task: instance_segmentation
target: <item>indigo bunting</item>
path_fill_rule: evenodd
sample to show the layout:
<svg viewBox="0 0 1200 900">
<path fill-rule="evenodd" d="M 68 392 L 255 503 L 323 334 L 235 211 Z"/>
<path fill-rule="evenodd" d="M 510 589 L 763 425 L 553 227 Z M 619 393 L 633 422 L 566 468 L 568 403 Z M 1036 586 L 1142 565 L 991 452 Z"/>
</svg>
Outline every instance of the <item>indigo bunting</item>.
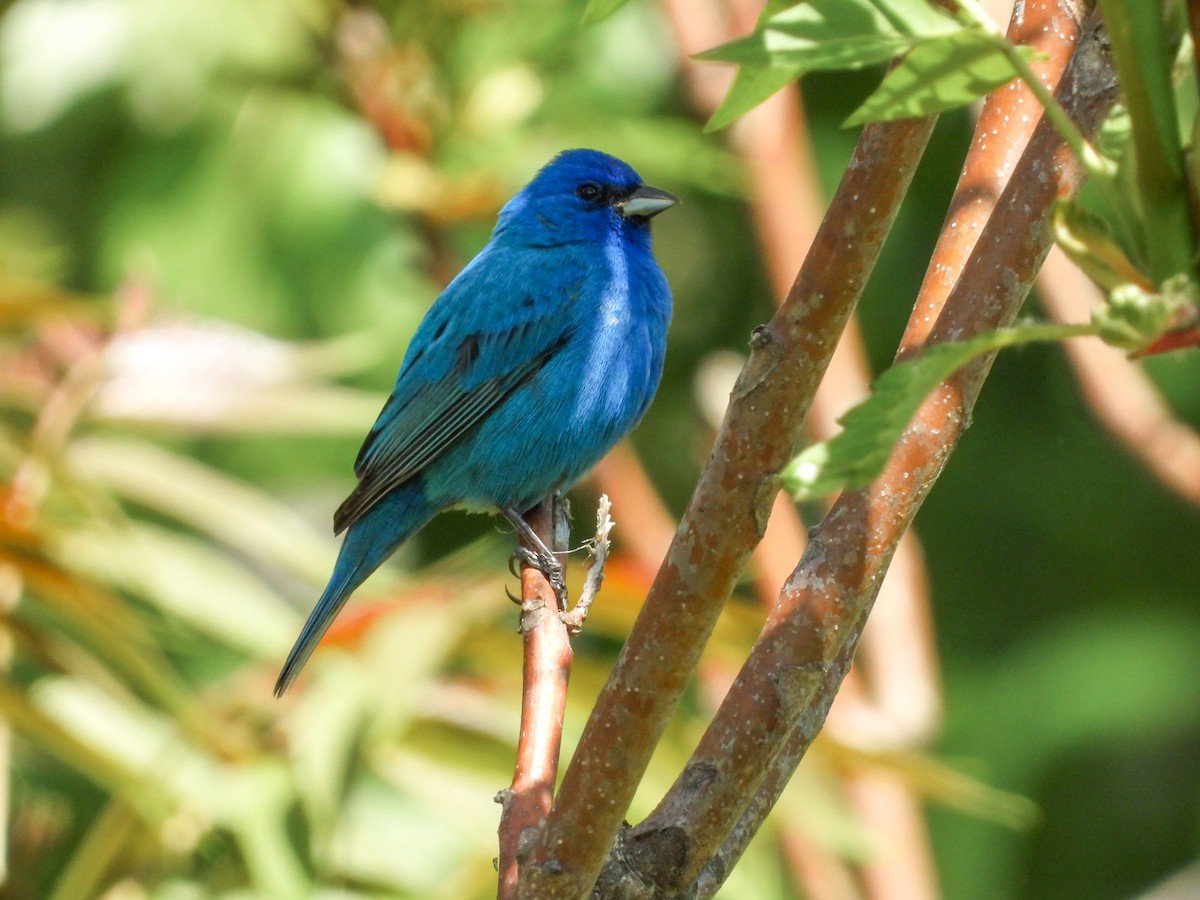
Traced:
<svg viewBox="0 0 1200 900">
<path fill-rule="evenodd" d="M 534 549 L 536 564 L 561 585 L 561 567 L 520 515 L 553 492 L 566 489 L 638 423 L 656 391 L 661 375 L 671 303 L 669 286 L 652 253 L 649 219 L 678 202 L 670 193 L 645 185 L 630 165 L 596 150 L 561 152 L 503 207 L 489 242 L 434 301 L 409 344 L 392 392 L 360 450 L 354 467 L 359 483 L 334 515 L 335 533 L 346 532 L 333 573 L 281 670 L 275 689 L 277 697 L 290 685 L 349 596 L 398 546 L 442 510 L 457 506 L 499 510 Z"/>
</svg>

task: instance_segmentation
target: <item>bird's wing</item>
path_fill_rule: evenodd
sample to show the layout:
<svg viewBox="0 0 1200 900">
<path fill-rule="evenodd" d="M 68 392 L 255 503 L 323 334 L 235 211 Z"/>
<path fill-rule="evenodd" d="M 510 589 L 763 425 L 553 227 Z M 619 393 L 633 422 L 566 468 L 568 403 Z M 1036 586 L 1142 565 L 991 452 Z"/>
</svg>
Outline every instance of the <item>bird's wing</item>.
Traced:
<svg viewBox="0 0 1200 900">
<path fill-rule="evenodd" d="M 354 466 L 360 484 L 334 514 L 335 534 L 350 526 L 387 493 L 426 467 L 472 430 L 522 384 L 538 372 L 569 340 L 574 329 L 566 308 L 579 294 L 581 282 L 556 279 L 558 285 L 536 289 L 516 286 L 516 278 L 474 278 L 458 279 L 432 308 L 414 338 L 394 390 L 363 445 Z M 498 286 L 516 290 L 499 291 Z"/>
</svg>

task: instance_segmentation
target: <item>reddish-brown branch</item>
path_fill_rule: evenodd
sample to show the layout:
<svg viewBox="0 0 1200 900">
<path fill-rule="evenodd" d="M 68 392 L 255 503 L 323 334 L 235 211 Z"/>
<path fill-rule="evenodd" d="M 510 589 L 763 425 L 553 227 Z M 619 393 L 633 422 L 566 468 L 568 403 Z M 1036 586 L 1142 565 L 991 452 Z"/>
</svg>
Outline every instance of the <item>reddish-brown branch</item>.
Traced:
<svg viewBox="0 0 1200 900">
<path fill-rule="evenodd" d="M 1024 83 L 1015 80 L 987 97 L 976 123 L 973 140 L 914 309 L 900 345 L 900 358 L 925 343 L 1013 172 L 1041 118 L 1041 108 L 1035 96 Z M 1060 5 L 1056 0 L 1029 0 L 1016 6 L 1008 32 L 1009 40 L 1037 51 L 1030 66 L 1047 87 L 1053 87 L 1066 67 L 1075 48 L 1079 31 L 1077 25 L 1060 32 L 1061 23 L 1069 20 L 1078 22 L 1091 3 L 1075 0 Z"/>
<path fill-rule="evenodd" d="M 865 128 L 837 195 L 786 302 L 769 324 L 755 331 L 750 357 L 734 389 L 733 398 L 711 456 L 644 607 L 587 724 L 531 863 L 522 870 L 522 897 L 581 897 L 594 883 L 649 760 L 736 579 L 763 530 L 778 486 L 778 472 L 792 453 L 806 411 L 839 336 L 862 291 L 933 127 L 930 120 L 910 120 Z"/>
<path fill-rule="evenodd" d="M 918 540 L 910 533 L 900 545 L 882 590 L 886 595 L 864 635 L 860 659 L 867 663 L 863 677 L 846 681 L 831 713 L 829 727 L 839 739 L 859 745 L 917 746 L 937 731 L 941 713 L 938 670 L 928 595 Z M 816 162 L 807 138 L 799 87 L 792 84 L 737 121 L 728 131 L 729 143 L 747 169 L 753 213 L 774 295 L 782 300 L 820 222 L 823 201 Z M 762 6 L 752 0 L 726 0 L 727 19 L 717 16 L 717 4 L 696 5 L 685 0 L 662 0 L 679 44 L 694 104 L 705 114 L 711 114 L 730 85 L 728 69 L 687 62 L 689 56 L 751 30 Z M 846 327 L 809 411 L 805 429 L 818 439 L 827 439 L 837 431 L 836 418 L 868 394 L 870 375 L 859 329 L 854 319 Z M 757 593 L 769 607 L 805 548 L 805 527 L 789 497 L 778 495 L 768 527 L 752 559 Z M 889 829 L 889 853 L 864 882 L 870 897 L 885 897 L 884 884 L 902 881 L 911 899 L 937 896 L 936 879 L 919 886 L 913 873 L 933 871 L 916 797 L 909 792 L 911 833 Z M 824 854 L 819 848 L 798 849 L 808 840 L 802 835 L 782 836 L 786 845 L 797 851 L 789 860 L 814 860 Z M 870 803 L 862 789 L 851 794 L 868 827 L 880 828 L 894 823 L 875 823 L 869 817 L 885 805 Z M 908 790 L 897 775 L 887 791 L 882 788 L 883 777 L 877 773 L 867 783 L 885 793 L 894 809 L 898 795 Z M 808 894 L 824 889 L 807 869 L 796 870 Z M 897 878 L 889 879 L 886 868 L 897 867 Z M 857 783 L 852 772 L 846 776 L 852 786 Z"/>
<path fill-rule="evenodd" d="M 503 807 L 499 827 L 499 900 L 508 900 L 517 896 L 520 863 L 537 831 L 552 807 L 572 655 L 567 629 L 560 616 L 557 599 L 543 572 L 527 565 L 521 569 L 522 597 L 521 629 L 524 652 L 523 685 L 520 732 L 513 783 L 496 797 Z M 565 515 L 557 498 L 548 498 L 527 515 L 527 521 L 547 546 L 560 552 L 567 544 Z M 560 561 L 566 565 L 566 554 L 559 554 Z"/>
<path fill-rule="evenodd" d="M 859 722 L 858 735 L 879 741 L 927 738 L 940 719 L 940 697 L 937 692 L 936 659 L 919 545 L 912 533 L 905 534 L 896 550 L 880 592 L 880 602 L 864 632 L 860 657 L 879 676 L 870 679 L 877 704 L 844 712 Z M 962 270 L 1038 120 L 1040 106 L 1028 87 L 1016 81 L 986 99 L 977 121 L 973 141 L 935 250 L 905 340 L 914 341 L 927 332 Z M 1008 40 L 1036 51 L 1031 67 L 1051 87 L 1063 73 L 1075 46 L 1070 36 L 1059 34 L 1056 9 L 1045 1 L 1006 5 L 1005 15 L 1012 13 L 1007 32 Z M 829 438 L 833 420 L 866 392 L 861 342 L 851 342 L 848 329 L 814 403 L 809 425 L 819 438 Z M 905 635 L 905 640 L 885 639 L 882 635 Z M 836 704 L 830 719 L 839 714 Z"/>
<path fill-rule="evenodd" d="M 688 863 L 668 886 L 679 890 L 699 875 L 698 897 L 710 897 L 741 853 L 825 719 L 894 548 L 944 466 L 966 422 L 992 360 L 985 359 L 963 369 L 927 399 L 897 445 L 885 473 L 867 489 L 842 495 L 817 530 L 750 658 L 694 756 L 688 771 L 651 818 L 636 830 L 649 837 L 653 829 L 669 834 L 672 845 L 685 844 Z M 1054 198 L 1074 193 L 1083 178 L 1080 168 L 1051 127 L 1042 123 L 1037 130 L 948 297 L 928 340 L 934 343 L 1005 325 L 1015 316 L 1050 244 L 1048 217 Z M 1093 133 L 1115 97 L 1115 85 L 1107 58 L 1094 31 L 1084 39 L 1058 95 L 1085 135 Z M 712 862 L 702 852 L 718 832 L 730 806 L 752 792 L 754 799 Z M 1081 2 L 1072 15 L 1042 6 L 1058 25 L 1052 32 L 1070 42 L 1083 11 Z M 761 785 L 745 783 L 744 774 L 757 768 L 768 773 Z M 913 318 L 919 331 L 929 303 L 918 301 Z M 947 273 L 930 269 L 933 285 Z"/>
<path fill-rule="evenodd" d="M 865 749 L 924 747 L 935 735 L 941 720 L 941 696 L 932 619 L 922 558 L 914 534 L 905 533 L 890 563 L 853 667 L 866 678 L 861 690 L 851 691 L 849 678 L 837 696 L 826 726 L 839 742 Z"/>
</svg>

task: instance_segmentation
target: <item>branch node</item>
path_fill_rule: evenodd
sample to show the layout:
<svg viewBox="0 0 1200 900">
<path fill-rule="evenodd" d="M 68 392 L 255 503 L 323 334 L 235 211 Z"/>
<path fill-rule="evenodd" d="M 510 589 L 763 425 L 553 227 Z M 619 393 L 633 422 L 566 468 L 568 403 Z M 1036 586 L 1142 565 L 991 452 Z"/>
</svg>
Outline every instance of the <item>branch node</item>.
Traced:
<svg viewBox="0 0 1200 900">
<path fill-rule="evenodd" d="M 540 828 L 540 822 L 539 825 L 530 825 L 525 827 L 521 832 L 518 839 L 516 856 L 519 862 L 524 863 L 531 857 L 533 851 L 536 846 Z"/>
<path fill-rule="evenodd" d="M 625 824 L 619 832 L 609 860 L 596 885 L 592 896 L 606 900 L 617 898 L 624 900 L 653 900 L 668 895 L 663 891 L 671 888 L 690 855 L 690 843 L 686 831 L 678 826 L 668 826 L 641 832 Z"/>
<path fill-rule="evenodd" d="M 524 635 L 536 629 L 546 609 L 546 601 L 538 594 L 534 593 L 520 601 L 522 609 L 517 628 L 517 634 Z"/>
<path fill-rule="evenodd" d="M 680 777 L 682 792 L 687 795 L 691 795 L 700 791 L 719 777 L 720 772 L 716 766 L 706 762 L 698 762 L 687 765 Z"/>
<path fill-rule="evenodd" d="M 780 490 L 780 478 L 776 475 L 772 475 L 763 479 L 756 492 L 753 509 L 756 533 L 760 541 L 765 533 L 774 506 L 775 500 Z"/>
</svg>

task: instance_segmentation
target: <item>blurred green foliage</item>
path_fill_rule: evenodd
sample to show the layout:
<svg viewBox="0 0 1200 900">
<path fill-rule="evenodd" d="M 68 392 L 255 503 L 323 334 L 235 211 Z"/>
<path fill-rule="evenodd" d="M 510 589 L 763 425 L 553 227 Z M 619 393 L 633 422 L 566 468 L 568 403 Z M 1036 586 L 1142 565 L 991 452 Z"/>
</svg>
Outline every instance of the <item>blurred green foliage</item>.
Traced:
<svg viewBox="0 0 1200 900">
<path fill-rule="evenodd" d="M 8 664 L 0 710 L 10 729 L 6 897 L 398 896 L 459 898 L 494 895 L 495 793 L 510 779 L 521 670 L 515 611 L 502 595 L 509 540 L 487 518 L 446 515 L 424 531 L 346 612 L 301 689 L 277 704 L 269 695 L 275 669 L 333 561 L 328 515 L 351 484 L 350 464 L 418 320 L 443 283 L 484 243 L 497 207 L 558 149 L 592 145 L 621 156 L 686 202 L 656 227 L 656 248 L 678 297 L 664 387 L 633 443 L 669 506 L 681 510 L 709 446 L 692 376 L 712 352 L 737 350 L 771 308 L 737 163 L 686 104 L 670 31 L 654 4 L 633 1 L 585 31 L 580 2 L 461 0 L 346 7 L 313 0 L 17 0 L 0 18 L 0 460 L 7 484 L 0 505 L 0 657 Z M 917 522 L 930 569 L 948 701 L 947 727 L 936 755 L 990 784 L 1034 799 L 1040 824 L 1019 830 L 934 804 L 930 822 L 947 897 L 1124 897 L 1196 858 L 1200 845 L 1200 579 L 1194 563 L 1200 520 L 1120 452 L 1084 409 L 1058 348 L 1033 348 L 999 360 L 972 429 Z M 940 223 L 967 137 L 965 117 L 946 117 L 863 304 L 863 328 L 876 366 L 886 366 Z M 807 760 L 773 818 L 856 860 L 886 851 L 886 836 L 866 833 L 837 792 L 838 749 L 825 745 Z M 577 653 L 565 745 L 571 747 L 645 589 L 645 577 L 618 557 Z M 826 189 L 836 182 L 854 137 L 837 127 L 879 81 L 873 72 L 814 76 L 805 93 Z M 694 692 L 655 760 L 631 818 L 643 816 L 686 758 L 710 706 Z M 723 896 L 765 898 L 796 894 L 768 827 L 729 880 Z M 1181 417 L 1200 424 L 1200 368 L 1180 355 L 1147 364 Z M 750 601 L 730 606 L 707 661 L 732 672 L 757 632 L 759 612 Z M 892 759 L 932 796 L 979 809 L 944 773 Z"/>
</svg>

